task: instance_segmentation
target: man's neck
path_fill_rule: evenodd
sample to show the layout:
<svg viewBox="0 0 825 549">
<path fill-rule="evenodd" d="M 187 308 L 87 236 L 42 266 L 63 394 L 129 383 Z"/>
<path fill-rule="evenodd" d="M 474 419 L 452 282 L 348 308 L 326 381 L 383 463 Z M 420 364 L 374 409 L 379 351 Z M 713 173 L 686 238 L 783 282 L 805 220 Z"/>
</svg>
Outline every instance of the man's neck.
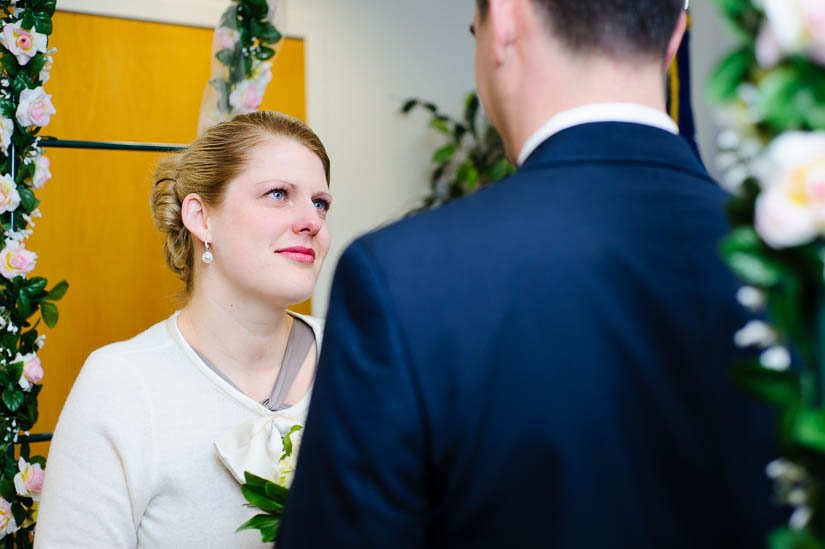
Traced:
<svg viewBox="0 0 825 549">
<path fill-rule="evenodd" d="M 664 75 L 654 63 L 646 63 L 635 66 L 606 59 L 585 59 L 557 65 L 557 70 L 538 70 L 534 72 L 526 71 L 528 82 L 514 90 L 516 95 L 508 104 L 512 106 L 507 117 L 508 124 L 503 134 L 509 155 L 514 162 L 528 139 L 553 116 L 561 112 L 585 105 L 601 103 L 630 103 L 646 106 L 665 113 Z"/>
</svg>

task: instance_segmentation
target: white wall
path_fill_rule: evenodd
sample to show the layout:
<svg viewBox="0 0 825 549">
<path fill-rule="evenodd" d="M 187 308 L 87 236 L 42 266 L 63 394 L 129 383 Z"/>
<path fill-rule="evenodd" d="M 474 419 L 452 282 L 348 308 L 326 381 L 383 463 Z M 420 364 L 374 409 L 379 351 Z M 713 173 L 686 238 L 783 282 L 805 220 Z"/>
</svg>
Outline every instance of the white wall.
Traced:
<svg viewBox="0 0 825 549">
<path fill-rule="evenodd" d="M 692 91 L 695 119 L 697 127 L 697 138 L 701 153 L 709 170 L 713 175 L 719 176 L 713 161 L 715 148 L 715 130 L 710 107 L 705 100 L 705 88 L 708 77 L 712 69 L 725 53 L 735 44 L 733 36 L 725 21 L 721 18 L 713 2 L 706 0 L 691 0 L 691 11 L 693 23 L 691 46 L 692 80 Z"/>
<path fill-rule="evenodd" d="M 450 114 L 459 115 L 464 94 L 473 88 L 473 41 L 467 30 L 476 4 L 471 0 L 283 0 L 277 25 L 288 34 L 306 39 L 309 122 L 325 142 L 332 160 L 334 207 L 328 220 L 334 241 L 314 299 L 315 315 L 325 315 L 334 267 L 341 252 L 354 237 L 404 213 L 427 191 L 429 157 L 440 139 L 426 129 L 427 117 L 421 114 L 403 118 L 396 113 L 403 99 L 414 95 L 434 101 Z M 709 70 L 733 41 L 709 0 L 692 0 L 693 34 L 692 46 L 693 93 L 699 144 L 709 168 L 713 172 L 714 130 L 710 111 L 704 100 L 704 88 Z M 59 9 L 212 27 L 229 1 L 227 0 L 60 0 Z M 277 73 L 272 84 L 277 85 Z"/>
<path fill-rule="evenodd" d="M 332 161 L 332 193 L 335 201 L 328 221 L 334 241 L 314 297 L 314 314 L 325 316 L 335 263 L 343 250 L 354 237 L 406 212 L 427 192 L 429 160 L 439 140 L 435 133 L 426 130 L 429 119 L 422 114 L 402 118 L 397 112 L 404 99 L 415 95 L 435 102 L 450 114 L 460 115 L 464 94 L 473 88 L 473 40 L 468 31 L 475 3 L 471 0 L 283 0 L 276 23 L 288 35 L 306 38 L 309 123 L 324 141 Z M 59 0 L 58 7 L 63 10 L 203 26 L 215 26 L 228 0 Z M 275 73 L 271 86 L 278 85 Z"/>
</svg>

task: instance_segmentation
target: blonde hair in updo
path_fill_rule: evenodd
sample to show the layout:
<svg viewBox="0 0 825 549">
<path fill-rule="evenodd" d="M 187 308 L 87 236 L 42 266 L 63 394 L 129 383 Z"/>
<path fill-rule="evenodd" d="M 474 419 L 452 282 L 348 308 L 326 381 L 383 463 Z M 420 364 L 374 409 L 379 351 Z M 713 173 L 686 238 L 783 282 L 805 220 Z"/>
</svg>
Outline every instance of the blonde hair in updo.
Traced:
<svg viewBox="0 0 825 549">
<path fill-rule="evenodd" d="M 224 195 L 227 183 L 239 175 L 247 164 L 250 151 L 268 137 L 277 136 L 292 138 L 316 154 L 322 162 L 328 186 L 330 182 L 330 162 L 322 142 L 312 130 L 300 120 L 284 114 L 272 111 L 259 111 L 248 114 L 243 114 L 209 128 L 184 151 L 167 156 L 160 161 L 155 171 L 150 203 L 155 226 L 165 237 L 163 248 L 167 265 L 185 284 L 184 298 L 190 294 L 193 283 L 194 248 L 191 235 L 183 223 L 181 215 L 181 204 L 187 195 L 194 193 L 200 196 L 208 205 L 219 205 Z"/>
</svg>

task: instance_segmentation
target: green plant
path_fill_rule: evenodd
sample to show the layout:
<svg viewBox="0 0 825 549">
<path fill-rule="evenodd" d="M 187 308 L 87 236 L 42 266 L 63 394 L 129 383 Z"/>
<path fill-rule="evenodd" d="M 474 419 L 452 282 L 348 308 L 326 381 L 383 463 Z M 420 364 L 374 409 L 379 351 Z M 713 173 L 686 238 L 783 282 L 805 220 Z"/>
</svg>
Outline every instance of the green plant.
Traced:
<svg viewBox="0 0 825 549">
<path fill-rule="evenodd" d="M 406 100 L 401 109 L 401 114 L 407 114 L 418 108 L 428 111 L 431 116 L 430 127 L 447 137 L 447 143 L 437 149 L 431 157 L 435 165 L 430 178 L 430 194 L 423 199 L 421 205 L 409 213 L 414 213 L 435 207 L 494 183 L 513 173 L 515 169 L 506 157 L 502 141 L 497 131 L 489 122 L 481 111 L 479 97 L 474 91 L 465 97 L 463 120 L 456 120 L 440 111 L 436 105 L 415 98 Z"/>
</svg>

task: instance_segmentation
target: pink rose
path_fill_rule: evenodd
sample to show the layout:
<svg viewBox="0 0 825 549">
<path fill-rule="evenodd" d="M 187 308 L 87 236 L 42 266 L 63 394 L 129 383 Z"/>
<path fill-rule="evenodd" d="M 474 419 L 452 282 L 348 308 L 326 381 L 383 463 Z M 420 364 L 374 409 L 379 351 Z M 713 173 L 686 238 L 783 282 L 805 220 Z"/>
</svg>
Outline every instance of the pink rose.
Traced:
<svg viewBox="0 0 825 549">
<path fill-rule="evenodd" d="M 239 39 L 239 35 L 238 31 L 227 27 L 220 27 L 215 30 L 215 35 L 217 43 L 220 47 L 219 49 L 233 49 L 238 41 Z"/>
<path fill-rule="evenodd" d="M 34 269 L 36 262 L 37 255 L 33 252 L 26 250 L 23 242 L 7 241 L 5 247 L 0 254 L 0 274 L 10 280 L 14 280 L 15 276 L 22 275 L 24 276 Z"/>
<path fill-rule="evenodd" d="M 31 493 L 40 493 L 42 490 L 43 482 L 45 474 L 41 467 L 39 465 L 35 465 L 35 467 L 33 467 L 28 479 L 26 479 L 25 484 L 26 489 Z"/>
<path fill-rule="evenodd" d="M 31 360 L 26 362 L 23 371 L 23 375 L 31 384 L 39 384 L 43 378 L 44 374 L 40 358 L 36 356 Z"/>
<path fill-rule="evenodd" d="M 233 110 L 238 113 L 249 113 L 255 111 L 261 103 L 263 99 L 263 92 L 256 86 L 254 81 L 248 80 L 243 80 L 232 92 L 229 98 L 229 102 Z"/>
<path fill-rule="evenodd" d="M 11 510 L 11 506 L 9 502 L 0 496 L 0 533 L 4 533 L 3 538 L 7 534 L 14 533 L 17 529 L 17 525 Z"/>
<path fill-rule="evenodd" d="M 22 126 L 27 127 L 36 126 L 43 127 L 49 124 L 51 115 L 57 113 L 51 102 L 51 95 L 46 94 L 42 86 L 34 89 L 24 89 L 20 95 L 20 101 L 16 113 L 17 120 Z"/>
<path fill-rule="evenodd" d="M 30 497 L 35 501 L 39 501 L 42 490 L 45 474 L 40 464 L 27 463 L 24 458 L 21 457 L 18 462 L 18 467 L 19 471 L 14 478 L 14 484 L 18 494 L 25 497 Z"/>
<path fill-rule="evenodd" d="M 32 186 L 36 189 L 40 189 L 52 176 L 50 169 L 50 161 L 48 157 L 41 155 L 35 161 L 35 171 L 32 180 Z"/>
<path fill-rule="evenodd" d="M 15 56 L 19 64 L 24 66 L 39 52 L 45 52 L 47 47 L 48 40 L 46 35 L 39 33 L 34 30 L 27 30 L 22 28 L 22 23 L 19 21 L 13 24 L 9 23 L 4 26 L 0 38 L 0 43 L 8 49 L 11 54 Z"/>
<path fill-rule="evenodd" d="M 16 210 L 15 209 L 19 206 L 20 198 L 17 188 L 13 180 L 9 174 L 0 175 L 0 213 Z"/>
</svg>

